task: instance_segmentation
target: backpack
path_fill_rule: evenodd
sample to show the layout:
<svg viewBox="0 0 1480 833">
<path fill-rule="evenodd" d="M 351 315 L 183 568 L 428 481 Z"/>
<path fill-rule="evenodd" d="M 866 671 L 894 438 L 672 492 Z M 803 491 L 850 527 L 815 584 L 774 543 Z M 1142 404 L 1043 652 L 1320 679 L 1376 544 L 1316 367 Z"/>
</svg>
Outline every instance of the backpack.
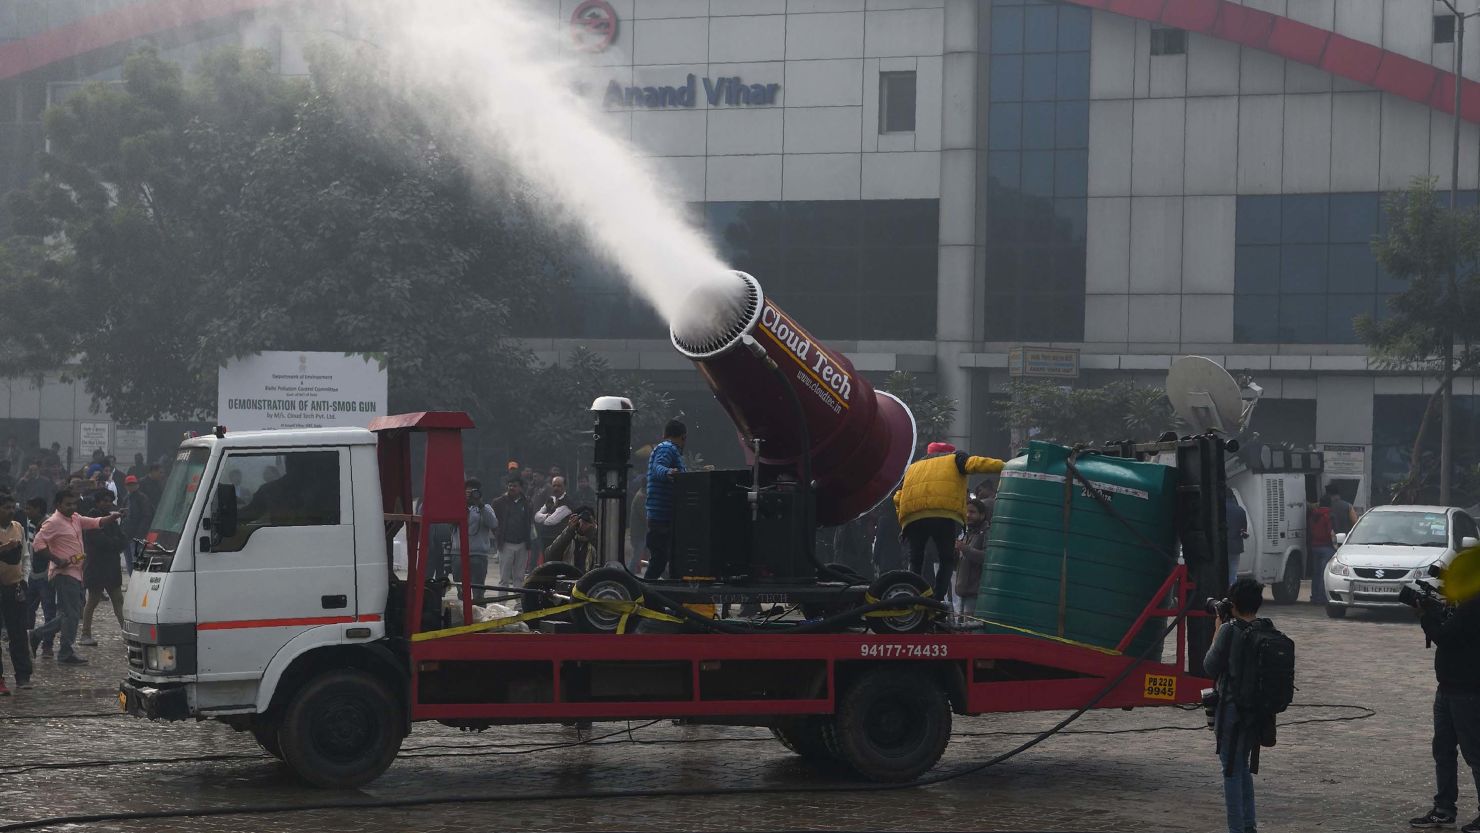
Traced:
<svg viewBox="0 0 1480 833">
<path fill-rule="evenodd" d="M 1232 657 L 1231 693 L 1241 718 L 1268 717 L 1284 712 L 1293 700 L 1294 691 L 1295 647 L 1292 640 L 1274 627 L 1270 619 L 1258 618 L 1240 632 Z"/>
</svg>

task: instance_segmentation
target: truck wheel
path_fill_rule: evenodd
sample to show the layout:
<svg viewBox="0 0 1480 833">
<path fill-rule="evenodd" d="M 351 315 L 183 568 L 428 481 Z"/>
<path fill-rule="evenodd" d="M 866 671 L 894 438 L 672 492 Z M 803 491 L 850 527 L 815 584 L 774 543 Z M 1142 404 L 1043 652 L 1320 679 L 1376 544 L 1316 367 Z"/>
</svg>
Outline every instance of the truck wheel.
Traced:
<svg viewBox="0 0 1480 833">
<path fill-rule="evenodd" d="M 1272 587 L 1273 600 L 1278 603 L 1287 604 L 1297 601 L 1299 594 L 1302 576 L 1301 559 L 1298 555 L 1292 555 L 1287 561 L 1281 580 Z"/>
<path fill-rule="evenodd" d="M 374 780 L 390 766 L 399 750 L 403 736 L 401 716 L 403 708 L 388 686 L 377 677 L 360 670 L 340 669 L 326 672 L 312 679 L 295 694 L 286 709 L 278 735 L 284 760 L 300 778 L 315 786 L 336 789 L 354 788 Z"/>
<path fill-rule="evenodd" d="M 592 599 L 623 602 L 633 601 L 641 596 L 641 587 L 623 567 L 603 566 L 586 573 L 575 585 L 576 590 Z M 578 631 L 586 633 L 614 633 L 618 630 L 623 614 L 592 604 L 588 604 L 571 612 Z M 631 631 L 635 626 L 637 617 L 629 617 L 627 631 Z"/>
<path fill-rule="evenodd" d="M 904 570 L 886 572 L 870 585 L 869 595 L 880 601 L 887 601 L 896 598 L 929 595 L 930 588 L 923 578 L 912 572 Z M 895 635 L 928 631 L 934 616 L 932 611 L 916 610 L 905 614 L 885 617 L 870 617 L 866 619 L 869 628 L 877 634 Z"/>
<path fill-rule="evenodd" d="M 843 761 L 865 778 L 880 782 L 905 782 L 913 780 L 933 767 L 941 757 L 950 739 L 952 719 L 948 697 L 943 689 L 928 673 L 883 667 L 870 670 L 851 684 L 838 701 L 834 727 L 837 745 Z"/>
<path fill-rule="evenodd" d="M 771 729 L 774 736 L 790 751 L 808 761 L 828 761 L 835 760 L 824 736 L 824 725 L 829 718 L 818 716 L 805 716 L 784 719 Z"/>
<path fill-rule="evenodd" d="M 250 731 L 255 740 L 263 750 L 279 760 L 284 759 L 278 735 L 278 728 L 275 722 L 267 721 L 254 721 Z"/>
<path fill-rule="evenodd" d="M 581 577 L 581 571 L 570 563 L 558 561 L 544 563 L 533 570 L 524 581 L 522 587 L 526 592 L 521 595 L 521 613 L 540 609 L 545 599 L 545 591 L 553 590 L 561 580 L 574 581 Z"/>
</svg>

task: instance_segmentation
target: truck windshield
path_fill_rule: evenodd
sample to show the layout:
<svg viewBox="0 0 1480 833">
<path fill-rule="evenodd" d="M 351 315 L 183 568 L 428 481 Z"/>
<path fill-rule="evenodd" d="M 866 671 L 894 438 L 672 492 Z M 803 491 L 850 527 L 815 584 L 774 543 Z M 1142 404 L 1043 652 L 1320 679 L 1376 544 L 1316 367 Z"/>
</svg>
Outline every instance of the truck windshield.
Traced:
<svg viewBox="0 0 1480 833">
<path fill-rule="evenodd" d="M 1346 544 L 1418 546 L 1427 547 L 1447 547 L 1447 518 L 1443 513 L 1408 511 L 1374 511 L 1362 517 L 1347 538 Z"/>
<path fill-rule="evenodd" d="M 198 448 L 180 449 L 177 454 L 168 478 L 162 490 L 160 502 L 153 517 L 149 538 L 151 542 L 170 550 L 176 549 L 190 508 L 200 484 L 210 453 L 210 448 Z"/>
</svg>

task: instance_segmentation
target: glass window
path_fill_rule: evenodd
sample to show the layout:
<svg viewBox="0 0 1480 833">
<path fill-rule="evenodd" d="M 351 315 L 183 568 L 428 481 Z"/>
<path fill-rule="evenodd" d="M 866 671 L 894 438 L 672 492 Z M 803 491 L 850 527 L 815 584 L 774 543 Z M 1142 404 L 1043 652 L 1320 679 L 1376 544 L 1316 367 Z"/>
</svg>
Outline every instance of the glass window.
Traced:
<svg viewBox="0 0 1480 833">
<path fill-rule="evenodd" d="M 1371 511 L 1361 517 L 1346 538 L 1347 545 L 1390 545 L 1414 547 L 1428 547 L 1442 549 L 1448 546 L 1448 520 L 1443 512 L 1403 511 Z"/>
<path fill-rule="evenodd" d="M 1372 293 L 1375 289 L 1377 268 L 1375 258 L 1368 244 L 1358 243 L 1354 244 L 1334 244 L 1329 247 L 1329 264 L 1328 281 L 1329 291 L 1333 293 Z"/>
<path fill-rule="evenodd" d="M 1276 246 L 1255 246 L 1239 245 L 1236 250 L 1235 279 L 1235 290 L 1239 295 L 1273 293 L 1278 291 L 1280 283 L 1280 249 Z"/>
<path fill-rule="evenodd" d="M 1027 151 L 1022 154 L 1022 189 L 1024 193 L 1033 196 L 1047 197 L 1052 196 L 1054 184 L 1053 177 L 1053 167 L 1054 153 L 1050 151 Z"/>
<path fill-rule="evenodd" d="M 1243 343 L 1273 343 L 1278 341 L 1278 323 L 1279 297 L 1274 295 L 1257 295 L 1240 293 L 1235 295 L 1235 312 L 1234 321 L 1235 341 Z"/>
<path fill-rule="evenodd" d="M 1239 244 L 1264 243 L 1278 243 L 1281 239 L 1281 209 L 1279 196 L 1242 196 L 1237 199 L 1236 210 L 1236 239 Z"/>
<path fill-rule="evenodd" d="M 1377 296 L 1375 316 L 1376 320 L 1381 321 L 1392 317 L 1393 312 L 1391 304 L 1397 296 L 1388 294 L 1381 294 Z"/>
<path fill-rule="evenodd" d="M 1021 147 L 1023 132 L 1023 105 L 1016 103 L 992 103 L 989 108 L 988 121 L 988 146 L 993 149 L 1015 149 Z"/>
<path fill-rule="evenodd" d="M 1063 51 L 1089 51 L 1091 42 L 1091 14 L 1089 9 L 1081 7 L 1064 5 L 1059 7 L 1058 36 L 1058 50 Z"/>
<path fill-rule="evenodd" d="M 201 478 L 209 458 L 210 450 L 206 448 L 191 448 L 178 451 L 168 477 L 161 491 L 161 497 L 151 521 L 150 534 L 151 540 L 167 550 L 174 550 L 178 545 L 182 531 L 200 484 Z"/>
<path fill-rule="evenodd" d="M 1374 310 L 1375 296 L 1370 294 L 1356 294 L 1352 295 L 1326 295 L 1326 337 L 1329 342 L 1350 344 L 1359 343 L 1354 324 L 1355 318 L 1360 315 L 1373 316 Z"/>
<path fill-rule="evenodd" d="M 1281 248 L 1280 288 L 1282 293 L 1324 293 L 1327 289 L 1327 247 L 1322 245 L 1288 245 Z"/>
<path fill-rule="evenodd" d="M 1003 187 L 1016 189 L 1019 185 L 1021 177 L 1022 154 L 1015 151 L 1006 152 L 1000 151 L 994 151 L 988 154 L 988 175 Z"/>
<path fill-rule="evenodd" d="M 990 61 L 990 69 L 989 84 L 990 96 L 993 101 L 1014 101 L 1023 99 L 1023 57 L 1016 55 L 993 55 Z"/>
<path fill-rule="evenodd" d="M 918 339 L 935 337 L 936 309 L 936 298 L 934 294 L 888 294 L 869 299 L 868 303 L 863 303 L 859 313 L 859 329 L 871 338 L 882 339 Z"/>
<path fill-rule="evenodd" d="M 1089 108 L 1087 100 L 1074 102 L 1061 102 L 1056 105 L 1056 139 L 1055 146 L 1059 148 L 1087 148 L 1089 141 L 1088 112 Z"/>
<path fill-rule="evenodd" d="M 1186 31 L 1172 28 L 1154 27 L 1151 32 L 1150 49 L 1150 54 L 1154 56 L 1161 55 L 1182 55 L 1186 53 L 1187 35 Z"/>
<path fill-rule="evenodd" d="M 1089 52 L 1075 52 L 1073 53 L 1062 53 L 1058 55 L 1056 96 L 1060 99 L 1087 99 L 1089 94 Z"/>
<path fill-rule="evenodd" d="M 1378 215 L 1380 210 L 1379 195 L 1375 193 L 1357 193 L 1353 194 L 1334 194 L 1330 196 L 1329 238 L 1332 242 L 1345 243 L 1368 243 L 1377 234 Z"/>
<path fill-rule="evenodd" d="M 1073 245 L 1083 245 L 1086 241 L 1087 217 L 1087 200 L 1082 197 L 1072 199 L 1057 199 L 1054 203 L 1055 226 L 1053 239 Z"/>
<path fill-rule="evenodd" d="M 897 292 L 908 289 L 919 293 L 935 286 L 937 275 L 937 251 L 935 247 L 896 247 L 865 250 L 859 267 L 858 292 L 869 296 L 883 292 Z"/>
<path fill-rule="evenodd" d="M 783 245 L 833 246 L 854 247 L 860 243 L 861 211 L 860 202 L 851 200 L 831 200 L 827 201 L 787 201 L 780 204 L 783 221 Z"/>
<path fill-rule="evenodd" d="M 865 247 L 876 246 L 893 248 L 918 245 L 934 247 L 938 242 L 938 201 L 933 199 L 901 199 L 897 200 L 869 200 L 861 202 L 862 234 L 862 243 Z"/>
<path fill-rule="evenodd" d="M 1023 105 L 1022 143 L 1025 148 L 1036 149 L 1046 149 L 1053 148 L 1055 144 L 1055 105 L 1049 101 L 1041 103 L 1031 103 Z"/>
<path fill-rule="evenodd" d="M 341 522 L 340 507 L 340 452 L 336 450 L 313 450 L 258 453 L 229 453 L 222 462 L 221 482 L 235 485 L 239 505 L 237 534 L 212 545 L 215 551 L 239 551 L 256 530 L 268 527 L 337 525 Z"/>
<path fill-rule="evenodd" d="M 1433 16 L 1433 44 L 1452 44 L 1455 40 L 1455 16 L 1447 14 Z"/>
<path fill-rule="evenodd" d="M 1281 221 L 1282 241 L 1286 243 L 1325 243 L 1329 239 L 1328 222 L 1328 196 L 1323 195 L 1287 195 L 1281 198 L 1282 217 Z"/>
<path fill-rule="evenodd" d="M 902 71 L 900 72 L 881 72 L 879 81 L 880 99 L 879 109 L 880 117 L 879 133 L 914 132 L 916 120 L 916 71 Z"/>
<path fill-rule="evenodd" d="M 1069 150 L 1055 152 L 1055 185 L 1054 192 L 1057 196 L 1066 197 L 1085 196 L 1087 188 L 1087 150 Z"/>
<path fill-rule="evenodd" d="M 993 8 L 991 16 L 991 49 L 994 54 L 1016 53 L 1023 51 L 1024 9 L 998 5 Z"/>
<path fill-rule="evenodd" d="M 1325 341 L 1325 318 L 1323 311 L 1325 304 L 1325 296 L 1317 294 L 1284 294 L 1279 296 L 1278 331 L 1279 341 L 1283 343 L 1319 343 Z"/>
<path fill-rule="evenodd" d="M 1053 100 L 1056 96 L 1057 58 L 1054 54 L 1027 55 L 1023 59 L 1023 98 L 1030 101 L 1035 100 L 1044 101 Z"/>
<path fill-rule="evenodd" d="M 1057 48 L 1057 8 L 1053 6 L 1033 6 L 1026 9 L 1024 44 L 1024 52 L 1054 52 Z"/>
<path fill-rule="evenodd" d="M 841 295 L 856 295 L 859 270 L 859 250 L 852 247 L 814 247 L 798 246 L 785 248 L 782 252 L 782 271 L 786 278 L 786 287 L 798 291 L 834 293 Z"/>
</svg>

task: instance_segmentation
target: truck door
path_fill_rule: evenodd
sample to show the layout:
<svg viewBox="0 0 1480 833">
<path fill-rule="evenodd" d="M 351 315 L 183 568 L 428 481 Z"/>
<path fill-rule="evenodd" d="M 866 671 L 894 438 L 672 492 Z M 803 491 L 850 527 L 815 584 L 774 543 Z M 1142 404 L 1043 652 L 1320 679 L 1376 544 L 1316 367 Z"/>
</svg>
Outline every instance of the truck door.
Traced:
<svg viewBox="0 0 1480 833">
<path fill-rule="evenodd" d="M 253 681 L 251 686 L 233 694 L 250 704 L 256 680 L 280 647 L 312 628 L 323 628 L 325 641 L 338 642 L 338 628 L 326 627 L 354 620 L 356 607 L 355 544 L 348 448 L 228 450 L 218 466 L 208 514 L 219 517 L 220 484 L 235 486 L 238 522 L 234 534 L 225 537 L 213 532 L 209 549 L 196 557 L 199 678 L 202 682 Z"/>
</svg>

